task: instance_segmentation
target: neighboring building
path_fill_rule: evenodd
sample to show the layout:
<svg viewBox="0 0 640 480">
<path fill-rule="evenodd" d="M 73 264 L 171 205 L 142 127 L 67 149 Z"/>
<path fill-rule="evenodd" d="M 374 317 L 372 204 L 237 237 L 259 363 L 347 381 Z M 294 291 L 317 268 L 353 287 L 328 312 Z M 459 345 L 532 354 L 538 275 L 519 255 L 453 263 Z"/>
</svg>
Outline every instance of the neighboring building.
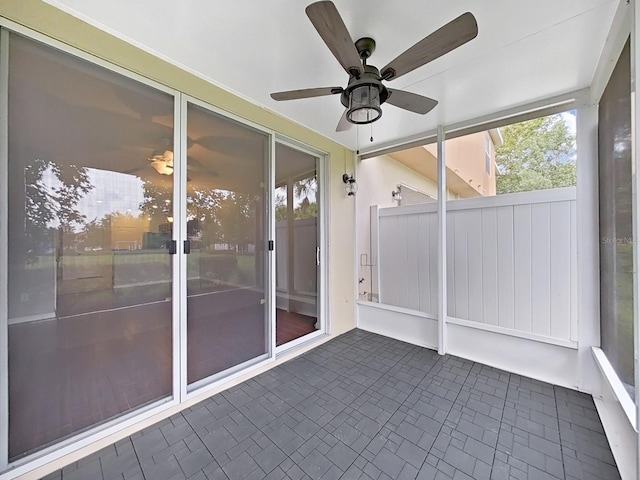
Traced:
<svg viewBox="0 0 640 480">
<path fill-rule="evenodd" d="M 496 194 L 496 175 L 495 150 L 504 143 L 499 129 L 492 129 L 486 132 L 481 132 L 447 140 L 445 154 L 447 166 L 447 188 L 450 199 L 457 198 L 467 198 L 481 196 L 490 196 Z M 414 148 L 391 154 L 392 159 L 408 167 L 419 175 L 431 181 L 435 188 L 437 177 L 437 149 L 435 143 Z M 413 187 L 410 182 L 406 182 L 406 186 Z"/>
</svg>

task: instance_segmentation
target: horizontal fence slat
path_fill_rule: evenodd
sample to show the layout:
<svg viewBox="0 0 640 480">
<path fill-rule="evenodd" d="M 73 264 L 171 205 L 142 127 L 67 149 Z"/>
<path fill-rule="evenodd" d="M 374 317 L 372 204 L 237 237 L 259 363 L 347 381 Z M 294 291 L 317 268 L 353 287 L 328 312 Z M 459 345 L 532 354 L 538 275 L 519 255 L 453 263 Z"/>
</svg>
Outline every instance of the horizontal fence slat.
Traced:
<svg viewBox="0 0 640 480">
<path fill-rule="evenodd" d="M 576 187 L 567 187 L 563 188 L 520 193 L 498 195 L 489 197 L 480 197 L 464 199 L 451 200 L 447 201 L 447 211 L 467 210 L 479 208 L 524 205 L 531 205 L 541 203 L 549 203 L 571 201 L 576 201 Z M 380 208 L 380 217 L 404 214 L 437 213 L 437 203 L 426 203 L 394 207 Z"/>
</svg>

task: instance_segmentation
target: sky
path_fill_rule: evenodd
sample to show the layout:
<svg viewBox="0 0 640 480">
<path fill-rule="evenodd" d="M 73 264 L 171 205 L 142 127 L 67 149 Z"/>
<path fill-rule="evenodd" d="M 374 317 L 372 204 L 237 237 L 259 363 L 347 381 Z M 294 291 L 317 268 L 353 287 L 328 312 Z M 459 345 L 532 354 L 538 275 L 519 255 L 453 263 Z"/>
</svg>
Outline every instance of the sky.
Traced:
<svg viewBox="0 0 640 480">
<path fill-rule="evenodd" d="M 575 140 L 576 132 L 576 110 L 570 110 L 572 111 L 564 112 L 559 114 L 562 119 L 567 125 Z M 574 149 L 575 147 L 575 141 L 574 139 Z"/>
<path fill-rule="evenodd" d="M 144 190 L 143 183 L 137 176 L 98 169 L 88 168 L 90 181 L 94 188 L 80 200 L 78 207 L 81 213 L 85 215 L 88 222 L 101 218 L 110 213 L 130 214 L 136 216 L 141 213 L 139 207 L 144 199 Z"/>
<path fill-rule="evenodd" d="M 103 218 L 106 214 L 115 213 L 130 214 L 135 217 L 141 213 L 139 207 L 144 199 L 144 188 L 143 183 L 137 176 L 110 171 L 91 168 L 86 168 L 93 189 L 81 198 L 77 207 L 78 211 L 85 216 L 87 223 Z M 43 175 L 42 182 L 50 189 L 58 187 L 60 183 L 50 168 Z M 52 223 L 49 227 L 56 227 Z"/>
</svg>

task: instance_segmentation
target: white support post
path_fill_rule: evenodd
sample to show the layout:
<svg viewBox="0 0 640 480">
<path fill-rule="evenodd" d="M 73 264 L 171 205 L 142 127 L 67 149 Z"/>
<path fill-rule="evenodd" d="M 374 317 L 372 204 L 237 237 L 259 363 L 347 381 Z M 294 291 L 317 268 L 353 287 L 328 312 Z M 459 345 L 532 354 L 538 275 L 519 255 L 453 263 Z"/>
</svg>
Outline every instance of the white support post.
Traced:
<svg viewBox="0 0 640 480">
<path fill-rule="evenodd" d="M 446 245 L 446 218 L 447 198 L 446 175 L 445 140 L 444 127 L 440 125 L 437 131 L 437 173 L 438 183 L 437 187 L 438 195 L 438 295 L 439 302 L 438 307 L 438 354 L 445 355 L 447 348 L 447 332 L 446 325 L 447 303 L 447 281 L 446 260 L 447 256 Z"/>
<path fill-rule="evenodd" d="M 8 460 L 8 360 L 8 239 L 8 77 L 9 55 L 9 31 L 3 28 L 0 32 L 0 472 L 7 470 Z"/>
<path fill-rule="evenodd" d="M 576 130 L 577 152 L 577 247 L 578 251 L 577 274 L 578 281 L 577 304 L 577 330 L 575 338 L 578 342 L 579 356 L 577 385 L 583 391 L 598 392 L 600 388 L 598 370 L 591 351 L 591 347 L 600 345 L 600 263 L 598 213 L 598 145 L 597 141 L 598 127 L 598 119 L 597 106 L 592 104 L 590 95 L 587 95 L 578 101 Z"/>
<path fill-rule="evenodd" d="M 359 298 L 359 266 L 358 243 L 358 220 L 357 195 L 351 203 L 353 224 L 353 243 L 352 247 L 353 255 L 353 276 L 352 280 L 353 284 L 353 297 L 349 300 L 352 304 L 352 310 L 356 328 L 360 326 L 359 311 L 357 303 Z M 358 169 L 360 160 L 359 155 L 359 151 L 356 150 L 352 156 L 352 161 L 351 170 L 353 176 L 357 182 L 358 174 Z M 346 168 L 347 168 L 346 157 L 345 158 L 345 173 L 347 173 Z"/>
<path fill-rule="evenodd" d="M 380 207 L 377 205 L 372 205 L 370 208 L 370 257 L 367 263 L 370 265 L 371 295 L 375 289 L 378 303 L 382 303 L 382 297 L 380 277 L 380 267 L 379 260 L 380 256 L 379 243 L 379 237 L 380 233 L 379 226 L 380 218 L 379 211 Z M 371 296 L 369 300 L 374 301 L 373 296 Z"/>
</svg>

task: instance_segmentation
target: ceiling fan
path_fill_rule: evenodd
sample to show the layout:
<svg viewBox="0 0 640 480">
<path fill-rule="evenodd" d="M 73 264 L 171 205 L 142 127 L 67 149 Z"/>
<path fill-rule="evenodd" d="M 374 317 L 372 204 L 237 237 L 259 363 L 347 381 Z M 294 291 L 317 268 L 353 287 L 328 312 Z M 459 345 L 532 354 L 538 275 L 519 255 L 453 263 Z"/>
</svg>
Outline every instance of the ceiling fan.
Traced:
<svg viewBox="0 0 640 480">
<path fill-rule="evenodd" d="M 393 80 L 430 62 L 477 37 L 478 31 L 476 19 L 470 12 L 464 13 L 426 37 L 401 54 L 379 71 L 375 66 L 367 64 L 367 60 L 375 50 L 376 42 L 370 37 L 361 38 L 354 43 L 335 5 L 330 1 L 320 1 L 311 4 L 304 10 L 321 37 L 338 61 L 349 75 L 347 87 L 326 87 L 295 90 L 272 93 L 271 97 L 275 100 L 280 101 L 341 94 L 341 104 L 346 108 L 336 128 L 338 132 L 351 128 L 352 124 L 367 124 L 378 120 L 382 114 L 381 105 L 386 102 L 400 108 L 420 114 L 426 114 L 438 104 L 436 100 L 410 92 L 388 88 L 381 82 Z"/>
<path fill-rule="evenodd" d="M 256 148 L 255 141 L 250 141 L 253 139 L 238 138 L 224 135 L 210 135 L 196 138 L 187 137 L 187 150 L 191 149 L 193 146 L 198 145 L 211 154 L 214 153 L 218 155 L 231 155 L 237 153 L 242 147 L 247 148 Z M 151 167 L 158 173 L 162 175 L 172 175 L 174 172 L 174 154 L 172 145 L 172 141 L 170 137 L 163 137 L 156 141 L 156 147 L 161 147 L 153 150 L 146 163 L 125 171 L 122 173 L 129 174 L 133 174 L 147 169 L 147 167 Z M 189 154 L 187 164 L 187 169 L 193 173 L 203 174 L 209 177 L 218 177 L 220 172 L 207 166 L 202 161 Z"/>
</svg>

